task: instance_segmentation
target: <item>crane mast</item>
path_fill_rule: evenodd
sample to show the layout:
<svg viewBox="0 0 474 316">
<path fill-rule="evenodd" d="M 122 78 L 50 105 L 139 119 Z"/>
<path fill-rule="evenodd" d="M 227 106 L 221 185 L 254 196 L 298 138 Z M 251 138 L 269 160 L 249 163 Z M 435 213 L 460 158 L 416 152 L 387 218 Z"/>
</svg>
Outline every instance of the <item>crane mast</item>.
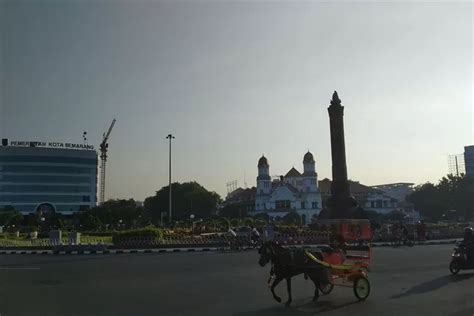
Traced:
<svg viewBox="0 0 474 316">
<path fill-rule="evenodd" d="M 108 140 L 110 136 L 112 130 L 115 124 L 116 120 L 115 118 L 114 118 L 107 132 L 103 134 L 103 139 L 100 145 L 100 149 L 101 155 L 100 153 L 101 164 L 100 169 L 101 167 L 100 174 L 100 189 L 99 202 L 100 204 L 104 203 L 105 197 L 105 184 L 106 166 L 108 146 Z"/>
</svg>

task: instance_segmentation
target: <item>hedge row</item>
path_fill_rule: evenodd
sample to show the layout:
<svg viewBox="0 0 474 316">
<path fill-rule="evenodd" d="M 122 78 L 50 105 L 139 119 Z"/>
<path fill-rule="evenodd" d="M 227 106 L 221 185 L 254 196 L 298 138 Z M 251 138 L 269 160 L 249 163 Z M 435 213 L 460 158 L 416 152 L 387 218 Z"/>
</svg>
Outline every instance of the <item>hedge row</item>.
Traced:
<svg viewBox="0 0 474 316">
<path fill-rule="evenodd" d="M 143 237 L 152 238 L 156 240 L 161 240 L 163 237 L 163 230 L 155 227 L 145 227 L 145 228 L 133 230 L 118 232 L 113 235 L 113 243 L 115 243 L 119 242 L 124 239 L 130 238 L 134 238 Z"/>
</svg>

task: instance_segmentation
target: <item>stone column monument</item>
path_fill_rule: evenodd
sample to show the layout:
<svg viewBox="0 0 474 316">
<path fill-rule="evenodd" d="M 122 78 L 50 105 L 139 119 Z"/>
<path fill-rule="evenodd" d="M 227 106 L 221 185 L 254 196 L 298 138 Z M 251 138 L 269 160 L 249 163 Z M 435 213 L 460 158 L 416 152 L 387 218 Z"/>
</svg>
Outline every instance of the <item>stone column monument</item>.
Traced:
<svg viewBox="0 0 474 316">
<path fill-rule="evenodd" d="M 347 173 L 345 146 L 344 125 L 343 119 L 344 107 L 343 107 L 336 91 L 335 91 L 330 102 L 328 109 L 330 121 L 331 148 L 332 160 L 332 173 L 331 196 L 327 203 L 328 210 L 324 217 L 333 219 L 348 218 L 353 218 L 357 205 L 356 200 L 351 196 Z"/>
</svg>

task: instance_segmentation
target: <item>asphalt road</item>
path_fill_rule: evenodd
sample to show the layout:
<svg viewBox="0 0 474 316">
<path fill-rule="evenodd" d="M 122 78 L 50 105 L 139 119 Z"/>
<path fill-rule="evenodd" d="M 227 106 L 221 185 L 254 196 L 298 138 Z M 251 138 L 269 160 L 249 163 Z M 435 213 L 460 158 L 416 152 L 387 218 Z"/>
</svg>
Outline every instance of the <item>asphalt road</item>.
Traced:
<svg viewBox="0 0 474 316">
<path fill-rule="evenodd" d="M 274 301 L 266 285 L 269 267 L 262 268 L 257 264 L 258 256 L 254 251 L 228 253 L 194 253 L 51 256 L 37 255 L 0 255 L 0 316 L 33 315 L 197 315 L 233 315 L 237 316 L 260 315 L 376 315 L 444 315 L 474 316 L 474 271 L 462 271 L 458 276 L 451 276 L 448 269 L 452 245 L 440 245 L 436 246 L 416 246 L 412 248 L 375 248 L 370 275 L 371 295 L 365 302 L 357 302 L 350 288 L 337 288 L 329 295 L 321 297 L 317 304 L 312 302 L 313 284 L 299 276 L 293 281 L 293 304 L 289 309 Z M 286 287 L 283 282 L 277 289 L 278 294 L 286 301 Z"/>
</svg>

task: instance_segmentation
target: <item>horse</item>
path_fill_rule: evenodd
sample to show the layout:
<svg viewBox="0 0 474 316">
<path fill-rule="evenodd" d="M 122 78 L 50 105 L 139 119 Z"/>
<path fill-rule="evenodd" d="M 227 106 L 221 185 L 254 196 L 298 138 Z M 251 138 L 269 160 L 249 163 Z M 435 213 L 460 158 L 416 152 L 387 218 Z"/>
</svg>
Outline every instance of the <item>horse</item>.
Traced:
<svg viewBox="0 0 474 316">
<path fill-rule="evenodd" d="M 291 250 L 283 247 L 275 242 L 270 241 L 263 243 L 259 250 L 260 258 L 258 264 L 263 267 L 270 262 L 272 263 L 272 272 L 276 276 L 271 286 L 271 291 L 274 298 L 279 303 L 282 301 L 280 297 L 275 294 L 275 287 L 284 279 L 286 280 L 288 295 L 288 301 L 284 304 L 288 307 L 292 303 L 291 286 L 291 278 L 294 276 L 305 273 L 305 279 L 310 278 L 313 282 L 315 286 L 313 301 L 317 301 L 319 297 L 319 289 L 323 286 L 330 284 L 330 277 L 328 269 L 319 265 L 307 257 L 302 249 Z M 313 253 L 318 259 L 322 260 L 322 255 L 318 252 Z"/>
</svg>

